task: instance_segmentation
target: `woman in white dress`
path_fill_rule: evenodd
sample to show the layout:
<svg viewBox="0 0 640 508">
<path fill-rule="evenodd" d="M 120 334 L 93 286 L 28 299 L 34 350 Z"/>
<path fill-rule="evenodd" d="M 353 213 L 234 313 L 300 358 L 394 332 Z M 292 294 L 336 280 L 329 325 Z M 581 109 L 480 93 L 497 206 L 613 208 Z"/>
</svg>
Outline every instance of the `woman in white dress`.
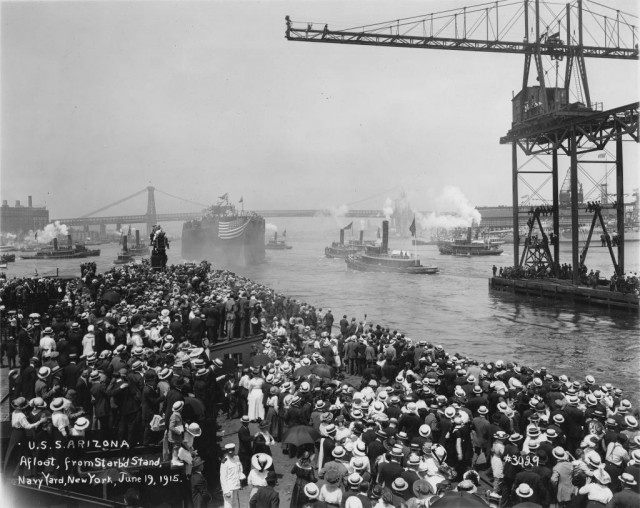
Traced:
<svg viewBox="0 0 640 508">
<path fill-rule="evenodd" d="M 255 376 L 249 380 L 248 387 L 249 392 L 248 395 L 248 416 L 251 421 L 260 421 L 264 420 L 265 415 L 263 401 L 263 394 L 262 387 L 264 382 L 262 378 Z"/>
</svg>

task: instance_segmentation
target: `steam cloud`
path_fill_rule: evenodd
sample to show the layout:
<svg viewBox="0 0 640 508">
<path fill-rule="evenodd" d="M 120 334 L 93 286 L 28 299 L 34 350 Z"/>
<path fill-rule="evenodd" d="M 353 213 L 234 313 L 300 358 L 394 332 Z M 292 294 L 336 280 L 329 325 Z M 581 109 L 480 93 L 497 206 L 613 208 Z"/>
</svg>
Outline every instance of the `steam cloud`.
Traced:
<svg viewBox="0 0 640 508">
<path fill-rule="evenodd" d="M 69 228 L 65 224 L 61 224 L 60 221 L 56 221 L 53 223 L 47 224 L 43 230 L 38 230 L 37 233 L 38 237 L 37 238 L 38 243 L 49 243 L 55 238 L 59 236 L 65 236 L 65 238 L 69 234 Z"/>
<path fill-rule="evenodd" d="M 390 198 L 386 198 L 383 207 L 382 211 L 386 218 L 386 219 L 390 219 L 394 211 L 394 203 L 392 199 Z"/>
<path fill-rule="evenodd" d="M 273 224 L 269 223 L 266 223 L 265 228 L 268 231 L 274 233 L 278 232 L 278 227 Z"/>
<path fill-rule="evenodd" d="M 430 229 L 443 228 L 447 229 L 463 227 L 470 227 L 473 225 L 479 225 L 481 221 L 481 214 L 476 208 L 472 206 L 459 188 L 452 186 L 445 186 L 443 193 L 438 201 L 441 207 L 451 210 L 454 214 L 440 214 L 436 212 L 430 213 L 426 216 L 416 211 L 416 218 L 423 229 Z"/>
</svg>

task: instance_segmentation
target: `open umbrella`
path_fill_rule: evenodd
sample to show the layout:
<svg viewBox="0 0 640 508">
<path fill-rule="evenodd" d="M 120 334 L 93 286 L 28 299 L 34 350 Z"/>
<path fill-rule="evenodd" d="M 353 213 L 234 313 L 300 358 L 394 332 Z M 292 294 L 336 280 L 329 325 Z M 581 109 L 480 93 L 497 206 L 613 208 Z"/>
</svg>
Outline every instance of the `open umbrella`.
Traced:
<svg viewBox="0 0 640 508">
<path fill-rule="evenodd" d="M 312 374 L 311 367 L 312 366 L 302 366 L 298 368 L 293 373 L 295 377 L 302 376 L 306 376 L 310 374 Z"/>
<path fill-rule="evenodd" d="M 121 299 L 121 296 L 117 291 L 111 290 L 105 292 L 102 296 L 102 300 L 105 302 L 113 304 L 119 303 Z"/>
<path fill-rule="evenodd" d="M 287 444 L 291 444 L 295 446 L 301 446 L 305 444 L 313 444 L 321 438 L 320 433 L 310 426 L 303 425 L 299 425 L 290 428 L 283 437 L 283 443 Z"/>
<path fill-rule="evenodd" d="M 331 366 L 324 364 L 318 364 L 311 366 L 310 371 L 314 374 L 320 377 L 325 378 L 332 379 L 334 375 L 334 370 Z"/>
<path fill-rule="evenodd" d="M 272 361 L 270 357 L 267 355 L 263 354 L 259 354 L 251 358 L 251 365 L 254 367 L 258 367 L 263 366 L 268 364 Z"/>
</svg>

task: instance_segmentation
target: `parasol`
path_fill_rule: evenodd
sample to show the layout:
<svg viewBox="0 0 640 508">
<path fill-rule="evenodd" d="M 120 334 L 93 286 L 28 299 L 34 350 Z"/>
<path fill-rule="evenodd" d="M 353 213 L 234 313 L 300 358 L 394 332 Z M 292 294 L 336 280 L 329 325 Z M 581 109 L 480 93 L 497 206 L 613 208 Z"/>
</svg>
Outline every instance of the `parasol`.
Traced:
<svg viewBox="0 0 640 508">
<path fill-rule="evenodd" d="M 331 366 L 324 364 L 317 364 L 310 367 L 311 373 L 312 373 L 320 377 L 325 378 L 332 379 L 334 376 L 334 370 Z"/>
<path fill-rule="evenodd" d="M 290 428 L 284 436 L 282 442 L 286 444 L 290 444 L 296 446 L 301 446 L 305 444 L 313 444 L 321 438 L 320 433 L 310 426 L 304 425 L 299 425 Z"/>
<path fill-rule="evenodd" d="M 309 375 L 312 373 L 311 368 L 311 366 L 301 366 L 295 370 L 293 374 L 294 374 L 295 377 L 301 376 L 300 377 Z"/>
</svg>

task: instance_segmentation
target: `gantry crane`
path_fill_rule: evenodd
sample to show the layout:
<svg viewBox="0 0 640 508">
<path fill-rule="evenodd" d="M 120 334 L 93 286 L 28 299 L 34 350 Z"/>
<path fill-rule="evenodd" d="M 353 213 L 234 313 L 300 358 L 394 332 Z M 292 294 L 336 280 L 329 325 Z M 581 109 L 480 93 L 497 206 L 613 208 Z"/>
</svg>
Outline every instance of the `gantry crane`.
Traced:
<svg viewBox="0 0 640 508">
<path fill-rule="evenodd" d="M 609 16 L 584 7 L 585 0 L 576 0 L 561 7 L 558 11 L 556 2 L 502 0 L 425 15 L 341 30 L 332 30 L 327 24 L 298 22 L 286 17 L 286 38 L 290 41 L 396 47 L 405 48 L 523 54 L 525 58 L 521 90 L 512 100 L 513 114 L 511 129 L 499 142 L 512 144 L 514 265 L 532 265 L 541 270 L 559 271 L 559 222 L 558 149 L 571 157 L 570 180 L 573 278 L 577 284 L 589 244 L 579 254 L 578 189 L 578 155 L 603 149 L 611 139 L 616 141 L 616 202 L 608 206 L 616 208 L 618 244 L 618 260 L 609 244 L 614 270 L 621 275 L 624 271 L 624 201 L 622 139 L 626 135 L 639 142 L 638 103 L 603 111 L 601 105 L 592 102 L 587 76 L 585 58 L 638 60 L 637 27 L 627 20 L 633 16 L 594 2 L 598 8 L 605 9 Z M 519 237 L 518 178 L 532 171 L 519 171 L 517 155 L 518 146 L 527 156 L 552 155 L 551 170 L 535 172 L 551 174 L 553 189 L 553 206 L 525 212 L 535 216 L 530 220 L 528 236 L 523 243 Z M 596 20 L 598 39 L 592 44 L 584 44 L 585 14 Z M 548 238 L 539 219 L 540 212 L 553 217 L 553 232 Z M 555 68 L 556 84 L 552 85 L 547 77 L 546 62 Z M 537 225 L 543 240 L 531 242 L 531 233 Z M 537 84 L 531 86 L 529 82 L 533 60 Z M 551 21 L 543 19 L 542 8 L 551 13 Z M 512 34 L 518 29 L 523 29 L 524 37 L 520 39 Z M 524 247 L 523 256 L 519 256 L 521 243 Z M 559 70 L 564 60 L 564 73 Z"/>
</svg>

